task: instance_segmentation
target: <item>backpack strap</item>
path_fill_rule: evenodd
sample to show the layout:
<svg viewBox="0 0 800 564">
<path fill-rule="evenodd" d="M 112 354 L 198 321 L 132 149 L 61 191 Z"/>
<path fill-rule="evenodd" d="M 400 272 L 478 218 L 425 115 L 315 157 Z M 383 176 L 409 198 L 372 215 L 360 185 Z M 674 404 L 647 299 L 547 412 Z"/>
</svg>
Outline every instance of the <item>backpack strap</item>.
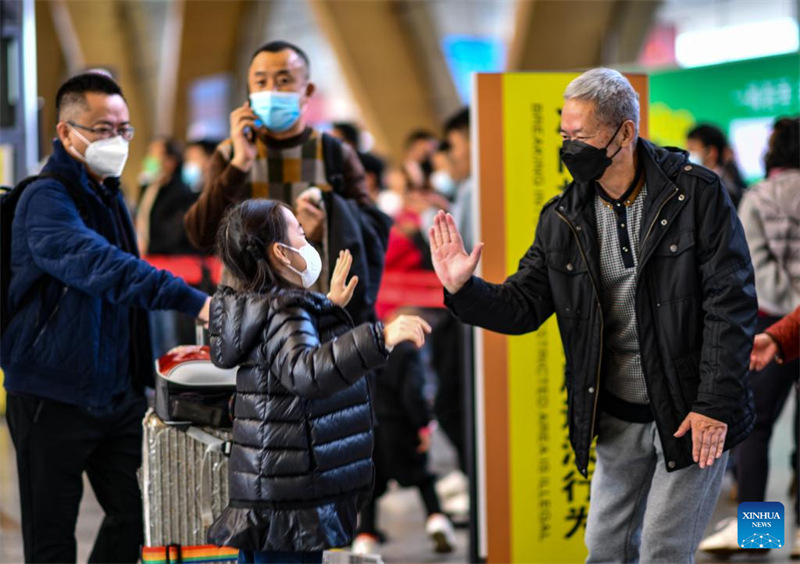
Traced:
<svg viewBox="0 0 800 564">
<path fill-rule="evenodd" d="M 327 133 L 322 133 L 323 157 L 325 165 L 325 173 L 329 184 L 336 193 L 342 194 L 345 190 L 344 167 L 344 159 L 342 147 L 340 141 Z"/>
<path fill-rule="evenodd" d="M 87 225 L 89 225 L 89 219 L 88 208 L 86 200 L 86 196 L 81 188 L 68 181 L 64 176 L 54 172 L 42 172 L 35 179 L 49 178 L 55 180 L 61 184 L 66 188 L 68 193 L 73 200 L 80 216 Z"/>
<path fill-rule="evenodd" d="M 25 189 L 36 181 L 43 179 L 53 179 L 63 185 L 74 202 L 81 218 L 89 226 L 88 208 L 86 203 L 85 196 L 80 189 L 68 181 L 60 174 L 53 172 L 43 172 L 39 174 L 27 177 L 21 181 L 9 192 L 9 196 L 15 199 L 13 206 L 16 207 Z M 33 298 L 43 292 L 48 283 L 55 280 L 62 286 L 67 287 L 61 281 L 47 274 L 43 274 L 25 291 L 15 309 L 8 314 L 4 313 L 2 322 L 3 330 L 8 326 L 15 315 L 31 302 Z M 8 311 L 7 297 L 8 287 L 10 287 L 10 266 L 7 275 L 8 280 L 3 282 L 4 288 L 2 309 Z"/>
</svg>

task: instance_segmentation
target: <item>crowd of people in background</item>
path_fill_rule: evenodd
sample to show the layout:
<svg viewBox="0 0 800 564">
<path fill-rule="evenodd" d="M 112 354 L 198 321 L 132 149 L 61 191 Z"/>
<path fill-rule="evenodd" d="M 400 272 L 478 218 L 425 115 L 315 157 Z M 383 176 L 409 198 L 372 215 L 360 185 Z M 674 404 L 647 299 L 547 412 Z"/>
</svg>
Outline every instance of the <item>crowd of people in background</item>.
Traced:
<svg viewBox="0 0 800 564">
<path fill-rule="evenodd" d="M 329 507 L 335 517 L 314 516 L 303 506 L 291 507 L 292 517 L 265 506 L 285 501 L 271 489 L 250 491 L 247 480 L 269 480 L 248 457 L 287 445 L 259 444 L 256 435 L 234 435 L 244 454 L 234 454 L 231 472 L 244 476 L 230 486 L 241 505 L 227 510 L 211 529 L 212 541 L 242 548 L 244 561 L 261 562 L 259 553 L 317 552 L 347 542 L 358 553 L 376 553 L 393 532 L 380 527 L 377 502 L 392 482 L 419 490 L 426 514 L 425 529 L 436 552 L 451 552 L 456 544 L 453 526 L 467 522 L 470 506 L 467 477 L 472 468 L 466 432 L 474 414 L 467 412 L 472 383 L 471 330 L 445 308 L 381 307 L 377 297 L 384 274 L 434 272 L 431 237 L 449 213 L 467 254 L 473 252 L 475 202 L 469 107 L 458 110 L 435 131 L 409 130 L 402 158 L 393 161 L 366 150 L 358 124 L 334 122 L 328 130 L 306 122 L 303 113 L 314 91 L 309 56 L 291 43 L 276 41 L 263 45 L 251 58 L 247 81 L 249 98 L 231 112 L 228 140 L 153 138 L 140 168 L 138 188 L 129 219 L 116 178 L 122 168 L 90 153 L 107 141 L 132 134 L 122 93 L 111 79 L 95 74 L 71 78 L 58 93 L 59 130 L 46 170 L 55 175 L 21 201 L 22 219 L 14 229 L 14 244 L 36 235 L 36 246 L 14 249 L 15 278 L 26 283 L 45 273 L 61 281 L 32 301 L 12 282 L 12 298 L 19 310 L 16 336 L 3 338 L 10 429 L 19 455 L 26 559 L 72 561 L 75 557 L 73 531 L 80 498 L 80 477 L 86 469 L 107 516 L 94 551 L 101 560 L 135 559 L 141 538 L 129 532 L 142 518 L 136 495 L 137 442 L 144 408 L 135 360 L 144 358 L 142 320 L 131 312 L 148 308 L 154 356 L 194 340 L 194 320 L 211 321 L 212 338 L 230 366 L 256 359 L 230 342 L 253 327 L 215 324 L 208 297 L 214 290 L 207 280 L 194 288 L 140 260 L 138 256 L 206 256 L 222 250 L 225 270 L 218 314 L 252 308 L 282 337 L 269 345 L 273 367 L 290 397 L 319 398 L 321 392 L 300 387 L 301 378 L 312 378 L 333 403 L 354 467 L 335 476 L 355 485 Z M 764 501 L 769 468 L 768 453 L 773 428 L 798 379 L 797 342 L 800 278 L 800 122 L 797 117 L 777 119 L 766 152 L 766 177 L 748 188 L 723 130 L 712 124 L 698 124 L 687 133 L 688 160 L 718 175 L 742 223 L 754 269 L 759 318 L 750 369 L 756 417 L 753 431 L 735 447 L 728 468 L 738 485 L 738 501 Z M 324 328 L 310 347 L 342 342 L 320 375 L 298 360 L 293 372 L 284 373 L 285 343 L 303 339 L 311 326 Z M 373 414 L 347 418 L 337 399 L 351 385 L 356 403 L 374 409 L 374 491 L 364 489 L 371 477 L 359 461 L 358 430 Z M 42 357 L 39 302 L 95 320 L 78 326 L 56 319 L 59 345 Z M 456 452 L 456 469 L 444 478 L 430 472 L 431 437 L 438 424 Z M 79 361 L 80 393 L 65 390 L 49 366 L 76 364 L 69 350 L 83 350 L 88 338 L 99 361 Z M 724 555 L 738 551 L 734 518 L 700 543 L 700 550 Z M 62 426 L 75 423 L 74 444 L 53 445 L 41 425 Z M 60 174 L 83 186 L 90 202 L 84 206 L 58 185 Z M 267 278 L 287 293 L 263 303 L 244 292 L 264 289 Z M 43 492 L 71 494 L 56 511 L 31 491 L 44 486 Z M 296 496 L 309 505 L 342 493 L 332 480 L 324 494 Z M 239 393 L 271 397 L 255 375 Z M 277 527 L 295 517 L 307 528 L 280 536 Z M 344 383 L 336 378 L 352 367 L 358 354 L 369 360 Z M 258 213 L 270 219 L 268 238 L 253 228 Z M 44 197 L 64 205 L 39 221 L 31 210 L 53 208 Z M 306 480 L 318 480 L 319 468 L 291 467 Z M 358 279 L 351 288 L 337 287 L 344 273 Z M 128 457 L 123 468 L 107 468 L 116 457 Z M 128 493 L 119 500 L 111 492 L 117 486 Z M 249 542 L 255 535 L 270 541 L 258 546 Z M 796 497 L 795 519 L 800 526 L 800 497 Z M 789 463 L 797 470 L 797 445 Z M 800 533 L 792 550 L 800 558 Z M 285 417 L 303 417 L 287 406 Z M 312 444 L 311 453 L 318 457 L 322 445 Z M 335 307 L 313 296 L 330 296 Z M 275 205 L 255 209 L 264 198 Z M 111 424 L 98 434 L 98 420 Z M 39 327 L 39 338 L 23 327 Z M 355 500 L 362 508 L 355 523 Z M 112 547 L 115 533 L 125 539 Z M 336 313 L 343 307 L 351 321 Z"/>
</svg>

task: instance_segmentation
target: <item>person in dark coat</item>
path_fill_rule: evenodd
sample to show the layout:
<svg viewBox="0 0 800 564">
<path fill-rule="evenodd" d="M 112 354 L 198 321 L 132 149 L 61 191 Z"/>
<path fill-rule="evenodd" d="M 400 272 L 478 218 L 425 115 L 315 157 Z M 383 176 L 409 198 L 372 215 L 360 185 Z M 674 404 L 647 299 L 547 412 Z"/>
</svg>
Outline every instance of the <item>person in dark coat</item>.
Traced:
<svg viewBox="0 0 800 564">
<path fill-rule="evenodd" d="M 685 152 L 657 147 L 638 136 L 639 97 L 625 76 L 610 68 L 588 70 L 568 85 L 561 114 L 562 158 L 574 181 L 543 207 L 533 243 L 521 260 L 518 271 L 501 284 L 492 284 L 473 276 L 483 245 L 467 254 L 453 218 L 440 212 L 431 231 L 433 265 L 446 290 L 446 305 L 464 322 L 511 335 L 535 331 L 555 312 L 566 358 L 569 436 L 578 470 L 586 477 L 591 444 L 597 435 L 595 471 L 591 483 L 591 501 L 585 535 L 589 562 L 692 562 L 701 536 L 713 513 L 729 451 L 752 431 L 755 417 L 748 367 L 757 314 L 753 268 L 743 230 L 730 199 L 715 173 L 687 161 Z"/>
<path fill-rule="evenodd" d="M 436 552 L 445 553 L 453 551 L 455 541 L 453 527 L 449 520 L 442 512 L 435 486 L 436 476 L 427 470 L 428 459 L 434 422 L 432 409 L 424 394 L 425 372 L 420 351 L 410 343 L 403 343 L 392 351 L 385 366 L 376 381 L 375 411 L 379 422 L 375 430 L 375 453 L 373 458 L 376 470 L 375 487 L 372 498 L 359 517 L 359 533 L 353 545 L 353 551 L 362 554 L 375 553 L 378 543 L 385 542 L 385 535 L 378 529 L 377 516 L 377 501 L 387 491 L 389 480 L 396 480 L 401 487 L 417 487 L 427 513 L 426 530 Z"/>
<path fill-rule="evenodd" d="M 407 340 L 421 347 L 430 328 L 421 318 L 404 316 L 387 325 L 367 322 L 356 326 L 344 307 L 354 293 L 358 278 L 347 279 L 353 258 L 344 250 L 336 264 L 327 297 L 308 290 L 321 274 L 320 255 L 307 241 L 301 225 L 286 205 L 271 200 L 251 199 L 232 207 L 224 216 L 218 235 L 218 252 L 236 287 L 220 287 L 212 302 L 210 328 L 212 361 L 221 368 L 239 366 L 230 464 L 229 505 L 211 527 L 207 534 L 210 543 L 240 548 L 240 562 L 320 562 L 325 549 L 347 546 L 353 539 L 358 509 L 370 498 L 373 480 L 373 418 L 369 390 L 364 375 L 383 365 L 392 348 Z"/>
<path fill-rule="evenodd" d="M 144 182 L 138 203 L 135 223 L 139 248 L 141 256 L 156 255 L 195 255 L 200 253 L 189 242 L 182 218 L 199 196 L 182 180 L 183 154 L 181 145 L 171 138 L 158 138 L 150 143 L 148 155 L 145 159 L 140 180 Z M 194 323 L 190 318 L 171 311 L 155 311 L 150 313 L 153 348 L 157 358 L 174 347 L 191 342 L 194 337 Z"/>
<path fill-rule="evenodd" d="M 151 142 L 148 156 L 145 160 L 142 178 L 145 182 L 139 200 L 136 217 L 137 238 L 142 255 L 177 255 L 198 254 L 198 250 L 190 243 L 183 222 L 184 215 L 200 195 L 184 182 L 182 173 L 183 165 L 183 153 L 181 145 L 175 140 L 167 138 L 160 138 Z"/>
</svg>

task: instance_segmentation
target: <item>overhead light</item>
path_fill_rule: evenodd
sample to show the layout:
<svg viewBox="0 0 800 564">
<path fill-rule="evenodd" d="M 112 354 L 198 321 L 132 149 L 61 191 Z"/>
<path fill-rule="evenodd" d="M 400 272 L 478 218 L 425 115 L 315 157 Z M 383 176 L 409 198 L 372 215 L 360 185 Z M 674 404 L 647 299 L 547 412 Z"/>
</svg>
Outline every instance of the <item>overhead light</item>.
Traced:
<svg viewBox="0 0 800 564">
<path fill-rule="evenodd" d="M 769 20 L 679 33 L 676 39 L 676 59 L 683 67 L 694 67 L 794 52 L 800 50 L 800 39 L 797 21 L 792 18 L 780 18 Z"/>
</svg>

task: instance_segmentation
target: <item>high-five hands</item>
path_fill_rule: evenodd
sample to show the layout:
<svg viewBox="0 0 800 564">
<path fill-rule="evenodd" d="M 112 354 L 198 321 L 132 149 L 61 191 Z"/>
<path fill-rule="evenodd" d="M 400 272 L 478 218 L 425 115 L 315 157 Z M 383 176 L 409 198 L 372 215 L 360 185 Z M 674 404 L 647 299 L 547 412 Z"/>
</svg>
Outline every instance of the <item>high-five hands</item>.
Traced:
<svg viewBox="0 0 800 564">
<path fill-rule="evenodd" d="M 438 278 L 449 293 L 454 294 L 463 287 L 473 274 L 480 259 L 484 243 L 478 243 L 469 255 L 466 251 L 461 236 L 451 214 L 440 211 L 435 217 L 433 226 L 429 229 L 429 236 L 433 266 Z"/>
<path fill-rule="evenodd" d="M 353 276 L 347 283 L 347 276 L 348 276 L 352 265 L 353 259 L 349 250 L 340 251 L 331 280 L 330 291 L 327 296 L 329 300 L 339 306 L 343 307 L 347 306 L 353 296 L 354 292 L 359 280 L 357 276 Z"/>
</svg>

